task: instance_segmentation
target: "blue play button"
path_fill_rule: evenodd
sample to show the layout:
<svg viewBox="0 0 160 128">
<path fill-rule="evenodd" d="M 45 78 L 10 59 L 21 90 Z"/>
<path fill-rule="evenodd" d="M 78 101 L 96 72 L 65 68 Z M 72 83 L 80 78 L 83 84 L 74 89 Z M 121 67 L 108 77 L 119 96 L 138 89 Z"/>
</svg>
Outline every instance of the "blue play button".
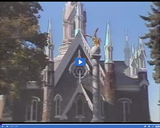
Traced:
<svg viewBox="0 0 160 128">
<path fill-rule="evenodd" d="M 86 66 L 86 58 L 75 58 L 75 66 Z"/>
</svg>

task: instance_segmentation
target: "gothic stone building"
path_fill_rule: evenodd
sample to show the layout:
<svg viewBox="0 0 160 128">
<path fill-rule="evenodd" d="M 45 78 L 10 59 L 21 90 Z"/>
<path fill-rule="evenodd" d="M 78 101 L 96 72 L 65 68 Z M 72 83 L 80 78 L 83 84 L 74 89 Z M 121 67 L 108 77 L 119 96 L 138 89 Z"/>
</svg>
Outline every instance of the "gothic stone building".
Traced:
<svg viewBox="0 0 160 128">
<path fill-rule="evenodd" d="M 43 74 L 42 73 L 44 82 L 48 83 L 52 83 L 51 88 L 53 89 L 52 94 L 51 102 L 53 103 L 51 107 L 52 109 L 52 117 L 51 121 L 56 122 L 91 122 L 93 113 L 93 103 L 92 96 L 93 98 L 92 87 L 92 69 L 93 63 L 91 59 L 91 49 L 87 42 L 85 35 L 86 33 L 86 29 L 87 15 L 83 5 L 81 2 L 67 2 L 65 6 L 64 12 L 63 29 L 63 42 L 59 49 L 61 53 L 53 59 L 53 54 L 54 48 L 48 46 L 45 50 L 46 54 L 50 60 L 54 60 L 53 67 L 54 65 L 54 72 L 50 73 L 48 68 L 44 69 Z M 99 62 L 100 99 L 101 107 L 101 120 L 104 122 L 149 122 L 150 120 L 148 97 L 148 88 L 149 82 L 147 78 L 147 72 L 145 58 L 145 51 L 143 41 L 139 39 L 138 47 L 130 46 L 127 34 L 126 37 L 125 47 L 124 51 L 125 59 L 121 61 L 114 61 L 112 57 L 113 55 L 113 45 L 111 41 L 110 28 L 109 22 L 107 25 L 106 38 L 104 43 L 105 60 Z M 41 122 L 43 113 L 44 96 L 48 92 L 45 92 L 43 86 L 37 85 L 37 83 L 32 81 L 28 83 L 27 88 L 22 89 L 22 93 L 21 100 L 17 102 L 14 112 L 13 121 L 28 122 Z M 75 58 L 86 58 L 86 66 L 82 67 L 75 67 Z M 49 32 L 50 38 L 49 43 L 55 45 L 52 40 L 51 30 L 49 25 Z M 27 96 L 30 96 L 29 101 Z M 51 76 L 55 76 L 52 78 Z"/>
</svg>

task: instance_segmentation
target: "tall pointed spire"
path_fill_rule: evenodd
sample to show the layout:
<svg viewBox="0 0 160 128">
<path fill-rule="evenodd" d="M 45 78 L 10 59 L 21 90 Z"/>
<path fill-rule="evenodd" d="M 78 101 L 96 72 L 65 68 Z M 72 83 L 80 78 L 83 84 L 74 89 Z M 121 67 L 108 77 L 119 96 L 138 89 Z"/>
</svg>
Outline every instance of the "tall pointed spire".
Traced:
<svg viewBox="0 0 160 128">
<path fill-rule="evenodd" d="M 50 17 L 48 24 L 48 31 L 47 42 L 47 46 L 45 48 L 45 53 L 49 60 L 53 60 L 53 46 L 54 48 L 53 39 L 52 26 L 52 21 Z"/>
<path fill-rule="evenodd" d="M 107 22 L 106 35 L 104 47 L 105 55 L 105 63 L 109 63 L 113 62 L 113 54 L 112 56 L 113 52 L 113 45 L 111 39 L 110 25 L 109 22 Z"/>
<path fill-rule="evenodd" d="M 115 73 L 115 68 L 113 67 L 115 67 L 113 59 L 113 46 L 111 38 L 111 34 L 110 25 L 109 21 L 107 21 L 106 26 L 107 27 L 106 30 L 106 34 L 104 47 L 105 55 L 104 68 L 105 66 L 105 72 L 104 85 L 105 99 L 111 106 L 114 105 L 115 101 L 115 90 L 114 83 L 115 85 L 114 81 L 115 81 L 114 77 L 113 77 Z M 111 110 L 111 114 L 113 114 L 112 112 L 114 111 L 112 107 L 110 110 Z"/>
<path fill-rule="evenodd" d="M 52 19 L 50 18 L 48 22 L 48 38 L 47 42 L 48 44 L 53 43 L 52 40 Z"/>
<path fill-rule="evenodd" d="M 111 46 L 112 44 L 111 38 L 110 25 L 108 20 L 107 24 L 106 33 L 105 46 Z"/>
<path fill-rule="evenodd" d="M 126 30 L 125 44 L 124 52 L 125 54 L 125 63 L 128 67 L 129 65 L 129 59 L 131 56 L 131 51 L 129 43 L 128 30 Z"/>
<path fill-rule="evenodd" d="M 54 77 L 54 70 L 53 53 L 54 46 L 53 43 L 52 26 L 52 22 L 51 18 L 49 19 L 48 28 L 47 45 L 45 49 L 46 50 L 46 54 L 48 59 L 48 64 L 47 64 L 45 69 L 43 71 L 43 80 L 44 84 L 43 89 L 43 104 L 42 121 L 45 122 L 51 122 L 52 118 L 52 107 L 50 106 L 54 106 L 53 105 L 51 101 L 53 96 L 52 94 L 53 94 L 54 79 L 53 75 Z"/>
</svg>

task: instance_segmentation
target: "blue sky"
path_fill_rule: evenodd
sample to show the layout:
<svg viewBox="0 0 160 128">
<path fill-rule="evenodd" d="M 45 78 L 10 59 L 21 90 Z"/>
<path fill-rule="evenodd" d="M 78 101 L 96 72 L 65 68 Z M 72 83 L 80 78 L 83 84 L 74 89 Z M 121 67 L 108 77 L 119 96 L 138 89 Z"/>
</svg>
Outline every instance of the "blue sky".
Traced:
<svg viewBox="0 0 160 128">
<path fill-rule="evenodd" d="M 123 60 L 124 58 L 124 54 L 125 34 L 125 30 L 128 29 L 129 39 L 130 39 L 130 43 L 138 44 L 138 34 L 142 35 L 149 31 L 145 25 L 145 22 L 138 16 L 140 15 L 144 15 L 146 16 L 151 9 L 150 8 L 151 2 L 83 2 L 84 4 L 85 9 L 87 12 L 87 34 L 93 34 L 93 33 L 96 28 L 100 28 L 99 29 L 98 35 L 104 42 L 105 38 L 106 22 L 109 20 L 111 27 L 112 39 L 114 47 L 114 60 Z M 61 45 L 62 41 L 62 29 L 63 13 L 62 13 L 64 6 L 66 2 L 40 2 L 44 10 L 41 14 L 40 25 L 42 33 L 47 31 L 48 21 L 48 19 L 51 17 L 53 21 L 53 32 L 54 38 L 53 38 L 55 45 L 55 56 L 59 54 L 59 46 Z M 151 117 L 152 121 L 159 121 L 159 112 L 157 104 L 158 102 L 158 86 L 154 81 L 152 77 L 152 73 L 153 67 L 152 67 L 147 64 L 148 73 L 148 77 L 150 82 L 149 89 L 149 97 L 150 109 Z M 149 50 L 146 46 L 147 60 L 151 59 L 150 58 L 150 55 Z M 104 53 L 102 49 L 102 55 L 101 59 L 104 59 Z M 103 45 L 102 48 L 103 50 Z"/>
</svg>

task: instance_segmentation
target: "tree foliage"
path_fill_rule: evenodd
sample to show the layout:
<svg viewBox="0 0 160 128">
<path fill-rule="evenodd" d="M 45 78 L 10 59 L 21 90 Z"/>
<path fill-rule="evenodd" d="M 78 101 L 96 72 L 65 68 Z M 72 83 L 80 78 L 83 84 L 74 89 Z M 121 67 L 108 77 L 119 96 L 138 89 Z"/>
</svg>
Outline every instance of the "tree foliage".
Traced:
<svg viewBox="0 0 160 128">
<path fill-rule="evenodd" d="M 154 66 L 154 70 L 153 77 L 156 83 L 160 83 L 160 2 L 153 2 L 153 6 L 152 4 L 151 7 L 152 13 L 148 13 L 148 17 L 144 16 L 140 16 L 142 19 L 148 22 L 146 25 L 149 29 L 149 33 L 145 34 L 146 35 L 142 37 L 142 39 L 146 39 L 148 38 L 149 40 L 150 41 L 145 44 L 150 48 L 151 52 L 151 59 L 153 60 L 149 61 L 149 64 Z"/>
<path fill-rule="evenodd" d="M 38 2 L 0 2 L 0 93 L 10 94 L 11 97 L 17 97 L 21 88 L 22 87 L 26 85 L 26 82 L 30 81 L 34 81 L 41 82 L 41 80 L 40 75 L 46 64 L 46 57 L 44 54 L 43 50 L 46 45 L 47 35 L 46 33 L 41 33 L 39 24 L 40 14 L 39 16 L 40 11 L 44 11 L 43 10 L 41 6 Z"/>
</svg>

